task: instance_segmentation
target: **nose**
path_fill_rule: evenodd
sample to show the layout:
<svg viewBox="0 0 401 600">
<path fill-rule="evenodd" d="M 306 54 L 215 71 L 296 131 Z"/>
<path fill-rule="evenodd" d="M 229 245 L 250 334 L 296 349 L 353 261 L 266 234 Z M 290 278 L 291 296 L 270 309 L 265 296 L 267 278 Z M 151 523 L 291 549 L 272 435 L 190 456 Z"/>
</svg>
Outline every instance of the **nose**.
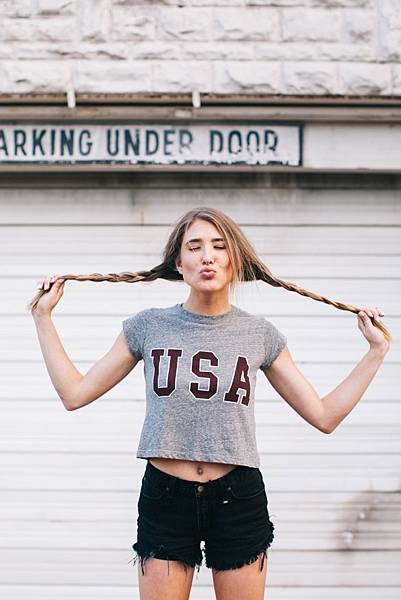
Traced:
<svg viewBox="0 0 401 600">
<path fill-rule="evenodd" d="M 212 250 L 206 247 L 204 247 L 202 255 L 202 262 L 204 263 L 208 263 L 213 262 L 213 259 Z"/>
</svg>

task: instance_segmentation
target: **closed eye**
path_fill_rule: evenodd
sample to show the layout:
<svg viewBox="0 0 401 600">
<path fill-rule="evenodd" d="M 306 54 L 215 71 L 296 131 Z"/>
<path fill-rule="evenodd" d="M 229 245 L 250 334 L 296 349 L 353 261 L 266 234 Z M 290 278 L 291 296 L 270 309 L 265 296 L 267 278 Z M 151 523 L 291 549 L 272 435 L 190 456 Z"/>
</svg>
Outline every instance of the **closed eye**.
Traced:
<svg viewBox="0 0 401 600">
<path fill-rule="evenodd" d="M 223 246 L 216 246 L 213 248 L 220 249 L 224 249 L 227 247 Z M 190 250 L 196 250 L 200 248 L 201 247 L 190 247 Z"/>
</svg>

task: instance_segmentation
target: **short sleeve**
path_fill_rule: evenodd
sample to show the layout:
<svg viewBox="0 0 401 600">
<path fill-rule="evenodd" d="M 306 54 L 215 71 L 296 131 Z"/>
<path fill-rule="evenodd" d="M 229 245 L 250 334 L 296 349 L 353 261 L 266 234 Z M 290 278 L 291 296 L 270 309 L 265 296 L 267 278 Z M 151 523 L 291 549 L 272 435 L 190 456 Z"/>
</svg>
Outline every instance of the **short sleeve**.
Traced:
<svg viewBox="0 0 401 600">
<path fill-rule="evenodd" d="M 265 359 L 260 367 L 263 371 L 270 367 L 287 344 L 287 338 L 274 324 L 263 318 L 264 322 L 263 326 L 265 349 Z"/>
<path fill-rule="evenodd" d="M 129 350 L 134 356 L 140 360 L 143 358 L 143 343 L 145 335 L 145 321 L 143 311 L 141 311 L 131 316 L 122 321 L 123 330 Z"/>
</svg>

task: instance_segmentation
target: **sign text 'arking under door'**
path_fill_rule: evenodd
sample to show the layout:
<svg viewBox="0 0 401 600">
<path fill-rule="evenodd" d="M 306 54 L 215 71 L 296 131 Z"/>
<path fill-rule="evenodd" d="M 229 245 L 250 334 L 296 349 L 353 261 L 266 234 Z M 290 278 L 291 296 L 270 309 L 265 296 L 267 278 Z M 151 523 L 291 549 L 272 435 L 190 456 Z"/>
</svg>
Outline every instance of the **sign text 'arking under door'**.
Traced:
<svg viewBox="0 0 401 600">
<path fill-rule="evenodd" d="M 42 123 L 26 125 L 0 125 L 0 164 L 50 164 L 54 163 L 71 164 L 94 163 L 116 164 L 120 163 L 137 164 L 248 164 L 302 166 L 302 127 L 298 124 L 276 124 L 258 123 L 223 125 L 218 124 L 200 125 L 122 124 L 114 125 L 100 124 L 96 125 L 74 124 L 55 125 Z"/>
</svg>

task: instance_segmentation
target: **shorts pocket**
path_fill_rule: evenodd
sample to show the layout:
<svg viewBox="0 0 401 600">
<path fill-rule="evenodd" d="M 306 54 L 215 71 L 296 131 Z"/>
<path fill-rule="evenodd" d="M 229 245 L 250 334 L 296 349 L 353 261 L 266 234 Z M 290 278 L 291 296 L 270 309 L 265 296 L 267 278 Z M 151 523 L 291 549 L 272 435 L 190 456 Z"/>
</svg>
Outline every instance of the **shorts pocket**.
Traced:
<svg viewBox="0 0 401 600">
<path fill-rule="evenodd" d="M 156 479 L 154 479 L 148 475 L 144 475 L 142 479 L 142 483 L 141 487 L 140 494 L 144 497 L 151 500 L 160 500 L 166 496 L 169 492 L 169 488 L 167 484 Z"/>
<path fill-rule="evenodd" d="M 261 475 L 258 469 L 255 469 L 248 474 L 242 481 L 235 481 L 229 484 L 228 490 L 234 498 L 240 500 L 248 500 L 257 497 L 265 492 L 265 485 Z"/>
</svg>

